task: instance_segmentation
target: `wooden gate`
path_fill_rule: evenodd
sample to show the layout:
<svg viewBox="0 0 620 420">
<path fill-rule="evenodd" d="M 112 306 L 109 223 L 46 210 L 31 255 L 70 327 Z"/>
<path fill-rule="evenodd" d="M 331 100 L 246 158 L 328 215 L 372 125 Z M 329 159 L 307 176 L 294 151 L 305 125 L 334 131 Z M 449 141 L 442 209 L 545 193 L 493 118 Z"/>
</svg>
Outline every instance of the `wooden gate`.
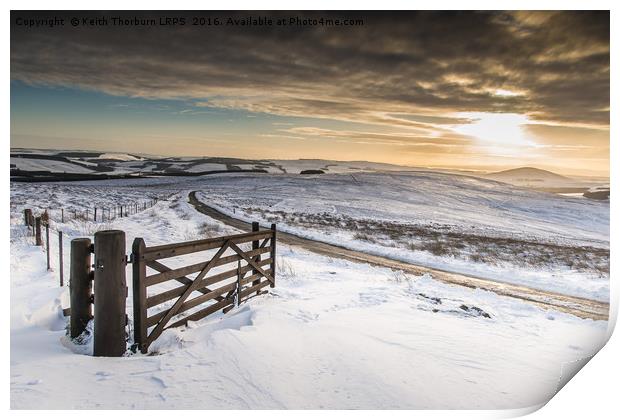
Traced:
<svg viewBox="0 0 620 420">
<path fill-rule="evenodd" d="M 185 325 L 189 321 L 196 321 L 221 309 L 225 312 L 248 299 L 254 294 L 267 293 L 262 288 L 275 286 L 276 236 L 276 227 L 273 223 L 270 230 L 259 230 L 258 223 L 254 223 L 252 232 L 229 236 L 157 246 L 147 247 L 142 238 L 135 238 L 132 249 L 133 283 L 134 339 L 137 348 L 146 353 L 150 344 L 166 329 Z M 159 260 L 216 249 L 218 250 L 208 260 L 177 268 L 170 268 Z M 157 285 L 161 290 L 169 283 L 174 282 L 180 286 L 162 290 L 158 294 L 148 295 L 149 288 Z M 215 267 L 221 267 L 219 273 L 208 275 Z M 147 276 L 147 267 L 156 272 Z M 247 247 L 251 241 L 251 249 L 244 251 L 243 247 Z M 194 273 L 199 273 L 192 279 L 187 276 Z M 170 307 L 169 302 L 176 299 Z M 224 266 L 232 264 L 234 268 Z M 231 255 L 224 255 L 228 251 Z M 191 309 L 195 310 L 188 314 Z"/>
</svg>

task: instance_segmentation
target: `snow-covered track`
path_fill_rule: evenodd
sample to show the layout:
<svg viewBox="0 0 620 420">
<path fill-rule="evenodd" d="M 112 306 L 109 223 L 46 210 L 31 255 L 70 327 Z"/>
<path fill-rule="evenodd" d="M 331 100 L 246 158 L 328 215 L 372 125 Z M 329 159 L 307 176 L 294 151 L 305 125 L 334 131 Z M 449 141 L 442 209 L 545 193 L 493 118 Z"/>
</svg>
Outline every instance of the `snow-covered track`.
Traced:
<svg viewBox="0 0 620 420">
<path fill-rule="evenodd" d="M 539 306 L 564 312 L 586 319 L 601 320 L 608 320 L 609 314 L 609 303 L 547 291 L 525 286 L 521 286 L 480 277 L 475 277 L 445 270 L 441 270 L 408 263 L 384 257 L 361 252 L 279 231 L 278 240 L 289 245 L 300 247 L 311 252 L 335 258 L 345 259 L 350 261 L 366 263 L 377 266 L 385 267 L 415 275 L 430 274 L 434 279 L 451 284 L 490 291 L 497 294 L 530 302 Z M 231 226 L 246 231 L 251 228 L 250 223 L 231 217 L 207 205 L 196 198 L 196 190 L 189 193 L 189 202 L 197 211 Z"/>
</svg>

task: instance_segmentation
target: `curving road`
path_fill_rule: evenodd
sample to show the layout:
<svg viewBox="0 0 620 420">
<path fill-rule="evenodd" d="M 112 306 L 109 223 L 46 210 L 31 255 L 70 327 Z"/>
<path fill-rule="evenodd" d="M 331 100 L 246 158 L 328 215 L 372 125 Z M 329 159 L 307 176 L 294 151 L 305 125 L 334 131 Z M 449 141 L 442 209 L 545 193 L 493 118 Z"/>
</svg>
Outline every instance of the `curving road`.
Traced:
<svg viewBox="0 0 620 420">
<path fill-rule="evenodd" d="M 473 277 L 453 272 L 425 267 L 383 257 L 369 254 L 279 231 L 278 240 L 289 245 L 300 247 L 314 253 L 346 260 L 399 270 L 414 275 L 430 274 L 434 279 L 447 283 L 473 288 L 478 288 L 493 292 L 497 294 L 527 301 L 535 304 L 544 308 L 553 309 L 574 315 L 583 318 L 598 320 L 608 320 L 609 314 L 609 304 L 589 299 L 570 296 L 523 286 L 514 285 L 478 277 Z M 205 204 L 196 198 L 196 190 L 189 193 L 189 202 L 199 212 L 243 231 L 251 231 L 251 224 L 229 216 Z"/>
</svg>

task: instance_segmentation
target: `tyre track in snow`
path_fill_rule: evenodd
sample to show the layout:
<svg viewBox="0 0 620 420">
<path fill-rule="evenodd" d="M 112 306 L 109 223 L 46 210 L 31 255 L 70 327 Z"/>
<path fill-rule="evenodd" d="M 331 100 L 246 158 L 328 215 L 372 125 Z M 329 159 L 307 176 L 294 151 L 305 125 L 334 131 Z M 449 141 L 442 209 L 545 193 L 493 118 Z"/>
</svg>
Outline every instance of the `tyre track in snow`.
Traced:
<svg viewBox="0 0 620 420">
<path fill-rule="evenodd" d="M 480 277 L 474 277 L 444 270 L 435 269 L 352 250 L 339 246 L 305 238 L 278 230 L 278 240 L 288 245 L 299 247 L 311 252 L 326 256 L 398 270 L 417 276 L 429 274 L 435 279 L 442 282 L 471 288 L 477 288 L 505 296 L 526 301 L 547 309 L 553 309 L 574 315 L 585 319 L 608 320 L 609 314 L 609 303 L 536 289 L 530 287 L 498 282 L 498 281 Z M 189 203 L 199 212 L 235 228 L 245 231 L 251 230 L 251 224 L 227 215 L 205 204 L 196 198 L 196 191 L 191 191 L 189 195 Z"/>
</svg>

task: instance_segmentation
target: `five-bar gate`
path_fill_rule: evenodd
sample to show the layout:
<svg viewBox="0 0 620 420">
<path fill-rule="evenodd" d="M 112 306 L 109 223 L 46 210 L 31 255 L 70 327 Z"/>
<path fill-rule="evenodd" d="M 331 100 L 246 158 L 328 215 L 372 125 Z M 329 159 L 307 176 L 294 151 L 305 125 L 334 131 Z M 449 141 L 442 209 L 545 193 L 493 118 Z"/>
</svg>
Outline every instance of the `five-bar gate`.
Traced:
<svg viewBox="0 0 620 420">
<path fill-rule="evenodd" d="M 263 287 L 275 287 L 276 235 L 276 227 L 274 223 L 269 230 L 260 230 L 257 222 L 253 224 L 252 232 L 229 236 L 157 246 L 147 247 L 142 238 L 136 238 L 133 244 L 131 260 L 133 265 L 134 340 L 137 348 L 146 353 L 150 344 L 166 329 L 180 326 L 200 319 L 221 309 L 227 311 L 251 297 L 253 293 L 260 294 Z M 211 257 L 200 262 L 178 268 L 171 268 L 160 260 L 201 252 L 208 250 L 218 250 Z M 152 291 L 155 285 L 159 287 L 155 294 L 149 294 L 149 287 Z M 147 268 L 155 272 L 147 275 Z M 176 287 L 167 287 L 172 282 Z M 198 272 L 193 278 L 187 277 Z"/>
</svg>

